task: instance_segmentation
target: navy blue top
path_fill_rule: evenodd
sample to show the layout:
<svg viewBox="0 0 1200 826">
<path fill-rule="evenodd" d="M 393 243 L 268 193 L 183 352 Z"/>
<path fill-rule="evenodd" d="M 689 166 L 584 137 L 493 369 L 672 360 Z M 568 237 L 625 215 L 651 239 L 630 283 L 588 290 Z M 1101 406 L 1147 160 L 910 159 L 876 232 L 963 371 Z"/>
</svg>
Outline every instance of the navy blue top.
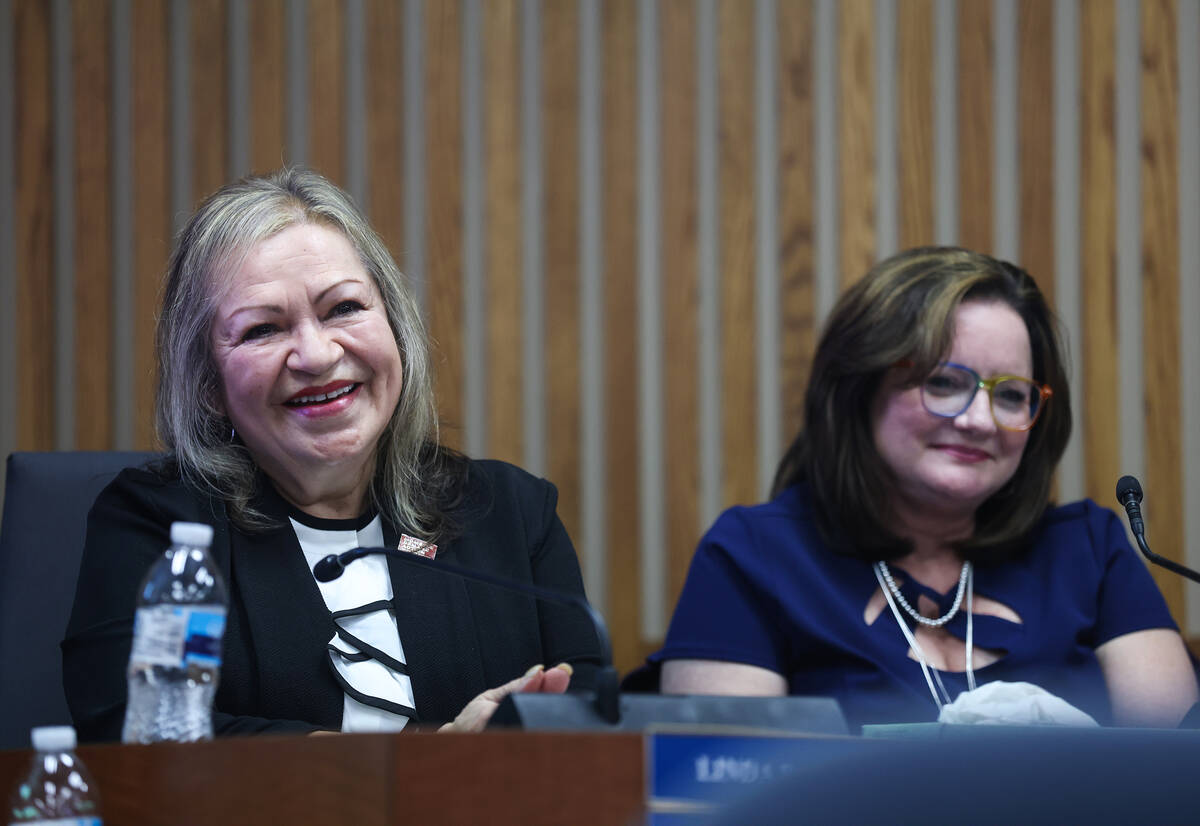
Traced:
<svg viewBox="0 0 1200 826">
<path fill-rule="evenodd" d="M 721 660 L 760 666 L 785 676 L 791 694 L 832 696 L 840 701 L 850 725 L 934 720 L 938 713 L 918 662 L 908 656 L 909 646 L 892 612 L 885 608 L 869 627 L 863 613 L 878 584 L 870 562 L 834 553 L 820 539 L 799 485 L 763 505 L 731 508 L 720 517 L 699 544 L 663 648 L 649 659 L 653 663 L 682 658 Z M 1108 724 L 1112 713 L 1094 649 L 1106 641 L 1134 631 L 1176 627 L 1152 578 L 1129 544 L 1123 526 L 1113 512 L 1086 500 L 1049 510 L 1033 534 L 1030 552 L 1016 560 L 994 565 L 976 564 L 974 592 L 1009 606 L 1023 621 L 1019 623 L 977 612 L 974 618 L 974 646 L 1003 654 L 997 662 L 975 670 L 977 685 L 997 680 L 1034 682 Z M 957 586 L 943 595 L 903 575 L 902 593 L 915 606 L 919 594 L 931 598 L 942 615 L 951 607 Z M 940 672 L 952 699 L 966 688 L 965 673 Z M 944 628 L 965 640 L 966 604 Z"/>
</svg>

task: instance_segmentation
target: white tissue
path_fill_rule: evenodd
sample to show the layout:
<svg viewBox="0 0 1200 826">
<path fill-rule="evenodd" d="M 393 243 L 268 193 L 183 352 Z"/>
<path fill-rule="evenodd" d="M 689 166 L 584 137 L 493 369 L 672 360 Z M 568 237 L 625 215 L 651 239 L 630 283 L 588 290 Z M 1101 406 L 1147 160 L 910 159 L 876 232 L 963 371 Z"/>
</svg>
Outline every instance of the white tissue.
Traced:
<svg viewBox="0 0 1200 826">
<path fill-rule="evenodd" d="M 1059 697 L 1032 683 L 995 681 L 959 695 L 955 701 L 944 706 L 938 718 L 940 723 L 996 725 L 1050 725 L 1084 727 L 1095 727 L 1099 725 L 1092 717 Z"/>
</svg>

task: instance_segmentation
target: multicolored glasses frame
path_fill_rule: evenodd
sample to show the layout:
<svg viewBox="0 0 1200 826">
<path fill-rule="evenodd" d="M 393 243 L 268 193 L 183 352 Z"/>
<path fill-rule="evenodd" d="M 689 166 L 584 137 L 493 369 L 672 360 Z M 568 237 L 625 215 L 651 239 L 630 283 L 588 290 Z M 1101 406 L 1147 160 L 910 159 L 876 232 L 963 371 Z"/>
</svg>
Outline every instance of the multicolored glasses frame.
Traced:
<svg viewBox="0 0 1200 826">
<path fill-rule="evenodd" d="M 972 368 L 952 362 L 942 362 L 920 384 L 923 405 L 929 414 L 944 418 L 955 418 L 967 410 L 973 402 L 978 390 L 985 389 L 989 397 L 989 409 L 998 427 L 1006 430 L 1022 432 L 1031 429 L 1041 414 L 1044 404 L 1053 394 L 1052 388 L 1022 376 L 1002 375 L 984 379 Z M 912 367 L 912 362 L 906 359 L 896 363 L 896 367 Z"/>
</svg>

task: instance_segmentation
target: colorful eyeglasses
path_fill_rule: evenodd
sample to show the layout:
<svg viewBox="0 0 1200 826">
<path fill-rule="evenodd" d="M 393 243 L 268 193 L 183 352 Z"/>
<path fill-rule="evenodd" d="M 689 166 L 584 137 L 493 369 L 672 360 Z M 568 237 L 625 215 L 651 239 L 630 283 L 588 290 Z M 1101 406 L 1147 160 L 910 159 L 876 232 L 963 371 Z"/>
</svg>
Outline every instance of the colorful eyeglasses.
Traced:
<svg viewBox="0 0 1200 826">
<path fill-rule="evenodd" d="M 986 390 L 989 396 L 991 414 L 996 424 L 1003 429 L 1015 431 L 1027 431 L 1033 426 L 1045 405 L 1045 401 L 1054 394 L 1051 388 L 1024 377 L 1005 375 L 984 379 L 974 370 L 966 366 L 950 362 L 942 362 L 921 383 L 922 402 L 929 413 L 943 418 L 955 418 L 968 409 L 980 389 Z"/>
</svg>

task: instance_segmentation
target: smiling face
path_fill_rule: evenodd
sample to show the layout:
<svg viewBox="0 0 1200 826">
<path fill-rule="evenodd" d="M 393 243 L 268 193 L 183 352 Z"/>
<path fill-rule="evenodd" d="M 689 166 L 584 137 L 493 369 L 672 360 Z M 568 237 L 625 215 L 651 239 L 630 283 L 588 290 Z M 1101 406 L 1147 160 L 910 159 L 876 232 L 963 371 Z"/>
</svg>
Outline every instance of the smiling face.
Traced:
<svg viewBox="0 0 1200 826">
<path fill-rule="evenodd" d="M 919 383 L 908 386 L 898 371 L 892 371 L 879 392 L 874 413 L 873 428 L 875 447 L 896 481 L 891 500 L 900 513 L 944 514 L 952 518 L 970 518 L 978 507 L 1014 476 L 1030 434 L 1000 429 L 992 418 L 987 391 L 979 390 L 966 410 L 955 418 L 943 418 L 930 414 L 923 405 Z M 967 301 L 956 310 L 953 344 L 945 360 L 971 367 L 983 378 L 1004 375 L 1033 376 L 1030 340 L 1023 320 L 1010 306 L 1001 302 Z"/>
<path fill-rule="evenodd" d="M 322 477 L 365 487 L 372 471 L 376 446 L 397 405 L 402 388 L 402 359 L 378 289 L 348 240 L 337 231 L 315 224 L 296 224 L 255 245 L 220 290 L 210 336 L 221 385 L 220 404 L 257 464 L 284 489 Z"/>
</svg>

